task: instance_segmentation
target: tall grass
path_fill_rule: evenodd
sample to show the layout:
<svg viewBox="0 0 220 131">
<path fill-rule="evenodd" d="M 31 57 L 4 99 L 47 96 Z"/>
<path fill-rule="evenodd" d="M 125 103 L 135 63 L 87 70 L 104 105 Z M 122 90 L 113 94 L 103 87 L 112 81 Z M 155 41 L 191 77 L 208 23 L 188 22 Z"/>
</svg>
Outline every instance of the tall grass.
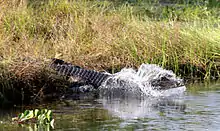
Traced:
<svg viewBox="0 0 220 131">
<path fill-rule="evenodd" d="M 115 5 L 115 2 L 105 1 L 100 2 L 92 1 L 85 1 L 81 2 L 73 1 L 69 2 L 65 0 L 63 1 L 56 0 L 40 1 L 36 2 L 24 1 L 17 1 L 17 5 L 13 5 L 13 2 L 6 2 L 1 5 L 3 11 L 1 12 L 0 53 L 4 60 L 14 60 L 20 58 L 45 59 L 43 58 L 59 57 L 81 66 L 86 66 L 90 68 L 105 69 L 117 66 L 121 67 L 126 66 L 137 66 L 143 62 L 150 63 L 155 63 L 168 68 L 174 69 L 176 73 L 181 72 L 180 65 L 188 65 L 203 70 L 204 76 L 207 77 L 211 70 L 218 66 L 216 62 L 219 56 L 219 44 L 220 46 L 218 10 L 204 6 L 183 6 L 179 7 L 175 5 L 171 6 L 165 6 L 147 2 L 139 2 L 135 5 L 125 2 L 120 5 Z"/>
<path fill-rule="evenodd" d="M 219 67 L 220 69 L 220 27 L 219 23 L 220 11 L 218 8 L 218 4 L 214 4 L 210 1 L 204 3 L 204 1 L 194 1 L 190 3 L 183 1 L 126 1 L 97 1 L 41 0 L 36 1 L 30 0 L 15 0 L 13 1 L 4 1 L 0 3 L 1 12 L 0 13 L 0 53 L 1 63 L 11 74 L 24 70 L 28 73 L 32 74 L 33 70 L 29 70 L 24 66 L 16 70 L 16 66 L 23 62 L 34 61 L 39 61 L 45 63 L 48 58 L 57 57 L 73 63 L 80 66 L 92 69 L 116 71 L 123 67 L 137 67 L 142 63 L 152 63 L 160 65 L 168 69 L 172 69 L 174 72 L 183 77 L 196 77 L 208 79 L 213 78 L 218 78 L 220 74 Z M 31 63 L 32 69 L 40 70 L 37 65 L 34 69 L 34 62 Z M 20 75 L 15 77 L 20 80 L 27 76 Z"/>
</svg>

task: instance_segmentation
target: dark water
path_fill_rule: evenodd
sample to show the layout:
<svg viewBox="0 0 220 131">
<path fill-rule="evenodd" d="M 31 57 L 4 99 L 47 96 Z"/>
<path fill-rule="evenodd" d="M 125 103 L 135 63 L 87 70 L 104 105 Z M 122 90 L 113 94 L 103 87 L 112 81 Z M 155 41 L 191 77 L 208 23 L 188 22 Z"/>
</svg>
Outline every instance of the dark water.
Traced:
<svg viewBox="0 0 220 131">
<path fill-rule="evenodd" d="M 162 130 L 160 131 L 168 130 L 168 131 L 172 130 L 197 131 L 195 130 L 204 131 L 220 131 L 220 82 L 215 82 L 213 83 L 205 84 L 203 83 L 191 84 L 187 86 L 187 90 L 182 97 L 174 98 L 157 98 L 140 99 L 130 98 L 122 99 L 118 98 L 112 99 L 101 99 L 79 100 L 65 100 L 47 105 L 46 107 L 53 110 L 54 114 L 55 121 L 54 130 L 64 130 L 68 131 L 75 130 L 85 130 L 89 131 L 100 130 L 135 130 L 139 131 L 146 130 Z M 26 125 L 22 127 L 12 123 L 10 118 L 15 115 L 20 111 L 16 110 L 1 110 L 0 115 L 0 130 L 2 131 L 15 130 L 19 131 L 24 130 L 34 130 L 34 126 Z M 53 130 L 48 128 L 49 129 L 37 129 L 40 130 Z"/>
</svg>

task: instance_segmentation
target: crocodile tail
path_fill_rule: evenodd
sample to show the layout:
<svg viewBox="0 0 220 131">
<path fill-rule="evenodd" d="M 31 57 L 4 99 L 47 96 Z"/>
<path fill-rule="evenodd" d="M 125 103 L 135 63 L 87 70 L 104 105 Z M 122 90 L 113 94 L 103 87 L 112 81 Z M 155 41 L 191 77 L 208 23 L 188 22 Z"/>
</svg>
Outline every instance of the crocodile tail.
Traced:
<svg viewBox="0 0 220 131">
<path fill-rule="evenodd" d="M 54 58 L 51 60 L 53 60 L 52 64 L 49 66 L 58 72 L 59 74 L 67 76 L 76 76 L 82 79 L 95 86 L 95 87 L 99 87 L 102 83 L 103 82 L 109 77 L 110 77 L 110 74 L 102 73 L 103 72 L 98 72 L 93 70 L 89 70 L 82 68 L 78 66 L 75 66 L 69 63 L 63 62 L 65 61 L 58 59 Z"/>
</svg>

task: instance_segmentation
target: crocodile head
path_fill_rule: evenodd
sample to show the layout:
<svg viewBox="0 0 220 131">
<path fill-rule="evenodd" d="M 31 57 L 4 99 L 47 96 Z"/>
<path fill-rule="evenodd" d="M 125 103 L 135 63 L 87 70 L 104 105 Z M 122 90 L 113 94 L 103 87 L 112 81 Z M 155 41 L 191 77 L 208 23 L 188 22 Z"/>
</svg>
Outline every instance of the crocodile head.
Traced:
<svg viewBox="0 0 220 131">
<path fill-rule="evenodd" d="M 156 79 L 152 79 L 150 82 L 150 83 L 154 88 L 155 89 L 161 90 L 165 90 L 173 88 L 177 88 L 185 85 L 184 84 L 184 83 L 182 79 L 178 78 L 173 75 L 168 74 L 164 74 L 164 75 L 159 77 Z"/>
</svg>

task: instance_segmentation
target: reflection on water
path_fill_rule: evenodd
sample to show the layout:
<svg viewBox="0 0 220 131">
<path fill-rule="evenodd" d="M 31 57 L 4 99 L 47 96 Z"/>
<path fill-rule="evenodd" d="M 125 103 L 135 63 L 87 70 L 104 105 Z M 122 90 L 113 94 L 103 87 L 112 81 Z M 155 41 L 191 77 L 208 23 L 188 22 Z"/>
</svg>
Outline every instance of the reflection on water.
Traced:
<svg viewBox="0 0 220 131">
<path fill-rule="evenodd" d="M 168 98 L 156 98 L 142 99 L 129 98 L 125 99 L 102 99 L 101 102 L 102 103 L 104 108 L 106 109 L 113 115 L 123 119 L 135 119 L 148 117 L 156 117 L 158 114 L 158 112 L 164 113 L 169 112 L 184 112 L 184 111 L 186 107 L 185 103 L 180 99 L 179 100 L 175 99 L 175 100 Z"/>
<path fill-rule="evenodd" d="M 138 99 L 133 97 L 119 98 L 108 98 L 88 100 L 67 100 L 50 104 L 47 108 L 53 109 L 55 120 L 55 130 L 92 130 L 90 131 L 99 130 L 162 130 L 160 131 L 169 130 L 186 130 L 197 131 L 195 130 L 203 131 L 207 130 L 216 131 L 220 130 L 220 84 L 215 83 L 211 85 L 197 84 L 191 84 L 185 95 L 178 97 L 150 98 Z M 2 113 L 2 117 L 0 119 L 3 122 L 0 126 L 0 130 L 28 130 L 31 128 L 21 128 L 14 124 L 14 125 L 9 121 L 10 115 L 15 114 L 12 112 L 7 113 Z"/>
</svg>

